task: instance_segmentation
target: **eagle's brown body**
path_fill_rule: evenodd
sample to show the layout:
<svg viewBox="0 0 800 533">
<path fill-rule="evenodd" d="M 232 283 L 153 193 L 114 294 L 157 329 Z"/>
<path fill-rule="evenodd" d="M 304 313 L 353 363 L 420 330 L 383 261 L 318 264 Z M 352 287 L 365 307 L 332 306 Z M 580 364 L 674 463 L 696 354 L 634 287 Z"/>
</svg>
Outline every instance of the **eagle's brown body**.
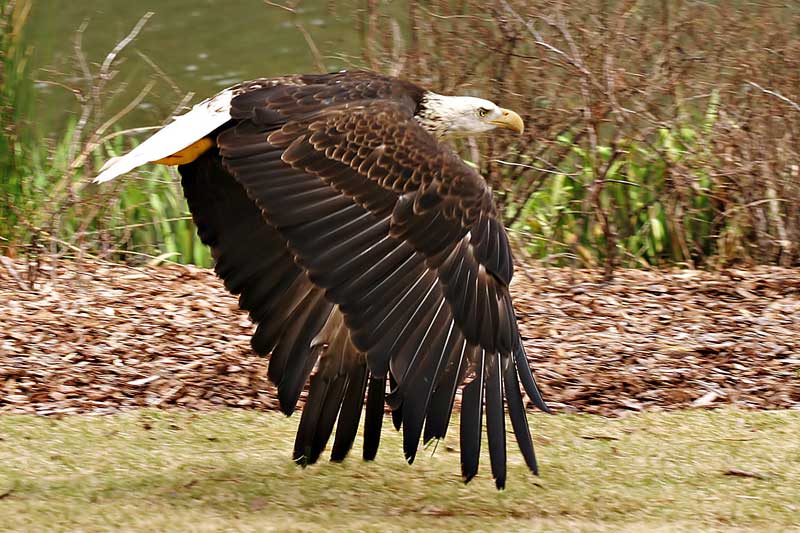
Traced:
<svg viewBox="0 0 800 533">
<path fill-rule="evenodd" d="M 336 425 L 331 459 L 343 460 L 354 442 L 365 402 L 364 457 L 371 460 L 377 452 L 385 400 L 391 407 L 396 426 L 402 426 L 406 459 L 413 461 L 420 441 L 445 437 L 457 389 L 463 384 L 460 438 L 463 476 L 469 481 L 477 472 L 484 407 L 493 475 L 499 488 L 505 484 L 505 402 L 517 441 L 530 469 L 537 469 L 519 381 L 535 403 L 544 408 L 525 358 L 509 293 L 513 264 L 507 236 L 494 210 L 491 193 L 484 180 L 424 127 L 425 90 L 408 82 L 363 72 L 289 77 L 254 81 L 231 88 L 230 119 L 210 134 L 215 146 L 191 163 L 179 166 L 183 187 L 201 238 L 213 251 L 217 272 L 258 326 L 251 343 L 258 353 L 271 354 L 269 377 L 277 384 L 282 411 L 291 414 L 310 375 L 310 389 L 298 432 L 293 457 L 304 464 L 317 461 Z"/>
</svg>

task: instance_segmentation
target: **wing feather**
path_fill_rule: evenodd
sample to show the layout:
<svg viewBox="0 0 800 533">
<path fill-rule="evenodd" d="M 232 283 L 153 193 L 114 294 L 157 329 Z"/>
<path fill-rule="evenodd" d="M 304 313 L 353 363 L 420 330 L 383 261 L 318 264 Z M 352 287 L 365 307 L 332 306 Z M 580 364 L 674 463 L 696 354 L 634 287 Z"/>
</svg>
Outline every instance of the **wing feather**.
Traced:
<svg viewBox="0 0 800 533">
<path fill-rule="evenodd" d="M 469 482 L 478 472 L 480 452 L 483 413 L 484 371 L 485 350 L 478 347 L 471 347 L 471 353 L 467 354 L 467 359 L 472 367 L 469 372 L 473 374 L 471 379 L 463 388 L 461 409 L 460 448 L 462 475 L 465 482 Z"/>
<path fill-rule="evenodd" d="M 468 366 L 466 355 L 467 343 L 460 331 L 455 331 L 450 345 L 444 349 L 448 359 L 431 398 L 422 442 L 428 443 L 432 438 L 441 439 L 445 438 L 451 415 L 458 387 L 463 381 Z"/>
<path fill-rule="evenodd" d="M 486 426 L 492 474 L 498 489 L 504 489 L 506 478 L 506 453 L 505 430 L 505 420 L 503 404 L 503 386 L 501 364 L 501 357 L 495 353 L 488 355 L 488 363 L 486 367 L 485 389 L 486 399 Z"/>
<path fill-rule="evenodd" d="M 379 447 L 384 411 L 384 401 L 386 386 L 386 374 L 379 376 L 372 376 L 369 381 L 365 413 L 363 455 L 364 460 L 370 461 L 375 459 Z"/>
<path fill-rule="evenodd" d="M 343 461 L 351 449 L 356 438 L 363 408 L 368 372 L 365 362 L 357 370 L 353 375 L 349 376 L 344 398 L 342 404 L 331 454 L 331 460 L 336 462 Z"/>
</svg>

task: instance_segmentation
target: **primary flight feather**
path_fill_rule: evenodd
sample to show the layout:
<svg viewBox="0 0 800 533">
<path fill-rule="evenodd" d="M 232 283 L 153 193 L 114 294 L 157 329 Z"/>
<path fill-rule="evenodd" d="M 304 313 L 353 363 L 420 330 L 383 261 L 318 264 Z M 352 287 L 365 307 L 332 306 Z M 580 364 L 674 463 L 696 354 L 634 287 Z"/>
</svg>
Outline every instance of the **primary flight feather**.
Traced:
<svg viewBox="0 0 800 533">
<path fill-rule="evenodd" d="M 373 459 L 377 453 L 385 403 L 391 408 L 396 428 L 402 428 L 405 458 L 412 463 L 420 443 L 445 437 L 457 391 L 462 390 L 460 442 L 463 479 L 468 481 L 477 474 L 484 412 L 492 475 L 498 488 L 504 487 L 506 475 L 505 410 L 528 468 L 537 469 L 520 383 L 533 403 L 547 411 L 527 363 L 509 292 L 514 264 L 506 232 L 496 212 L 487 182 L 441 140 L 504 128 L 521 133 L 524 127 L 519 115 L 480 98 L 439 95 L 403 80 L 363 71 L 261 79 L 239 84 L 199 104 L 122 157 L 109 160 L 95 181 L 104 182 L 147 162 L 179 165 L 183 188 L 201 240 L 212 249 L 216 271 L 257 325 L 251 344 L 257 353 L 270 354 L 269 377 L 277 386 L 282 412 L 291 414 L 308 379 L 311 383 L 295 441 L 294 459 L 304 465 L 316 462 L 334 433 L 331 460 L 343 460 L 353 445 L 364 412 L 364 459 Z"/>
</svg>

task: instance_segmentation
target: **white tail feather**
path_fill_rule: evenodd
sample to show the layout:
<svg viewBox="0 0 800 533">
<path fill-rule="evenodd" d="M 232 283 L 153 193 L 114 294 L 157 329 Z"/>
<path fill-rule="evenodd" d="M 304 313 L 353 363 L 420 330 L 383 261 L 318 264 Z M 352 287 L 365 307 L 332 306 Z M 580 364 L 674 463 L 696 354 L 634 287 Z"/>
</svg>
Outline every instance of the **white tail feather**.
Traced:
<svg viewBox="0 0 800 533">
<path fill-rule="evenodd" d="M 100 173 L 93 181 L 97 183 L 107 182 L 145 163 L 161 159 L 171 155 L 191 145 L 221 126 L 230 119 L 230 104 L 233 97 L 233 91 L 227 90 L 196 105 L 186 114 L 176 117 L 174 121 L 157 132 L 126 155 L 109 159 L 103 166 Z"/>
</svg>

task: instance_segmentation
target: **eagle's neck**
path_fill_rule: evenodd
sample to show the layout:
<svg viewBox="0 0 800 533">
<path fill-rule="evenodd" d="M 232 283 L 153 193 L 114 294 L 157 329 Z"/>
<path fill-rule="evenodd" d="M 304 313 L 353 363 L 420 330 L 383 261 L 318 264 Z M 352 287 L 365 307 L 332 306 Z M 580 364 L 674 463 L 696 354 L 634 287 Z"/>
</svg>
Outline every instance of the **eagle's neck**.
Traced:
<svg viewBox="0 0 800 533">
<path fill-rule="evenodd" d="M 429 91 L 425 91 L 419 103 L 415 114 L 415 118 L 421 126 L 435 137 L 441 139 L 448 135 L 448 126 L 447 113 L 451 107 L 448 103 L 448 99 L 453 98 Z"/>
</svg>

